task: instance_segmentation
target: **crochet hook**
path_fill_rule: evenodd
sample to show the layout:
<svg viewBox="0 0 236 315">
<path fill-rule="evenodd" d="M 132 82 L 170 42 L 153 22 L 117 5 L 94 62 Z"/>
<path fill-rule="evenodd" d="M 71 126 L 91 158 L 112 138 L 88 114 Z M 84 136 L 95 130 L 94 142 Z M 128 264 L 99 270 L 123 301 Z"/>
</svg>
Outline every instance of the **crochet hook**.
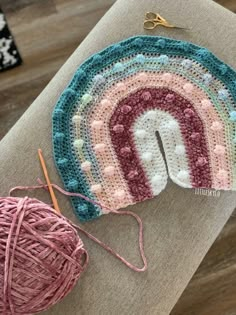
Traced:
<svg viewBox="0 0 236 315">
<path fill-rule="evenodd" d="M 53 189 L 48 173 L 45 161 L 43 156 L 42 151 L 41 149 L 38 149 L 38 152 L 39 158 L 42 168 L 44 174 L 48 187 L 52 202 L 53 202 L 54 209 L 55 209 L 57 213 L 59 213 L 61 212 L 54 192 Z"/>
</svg>

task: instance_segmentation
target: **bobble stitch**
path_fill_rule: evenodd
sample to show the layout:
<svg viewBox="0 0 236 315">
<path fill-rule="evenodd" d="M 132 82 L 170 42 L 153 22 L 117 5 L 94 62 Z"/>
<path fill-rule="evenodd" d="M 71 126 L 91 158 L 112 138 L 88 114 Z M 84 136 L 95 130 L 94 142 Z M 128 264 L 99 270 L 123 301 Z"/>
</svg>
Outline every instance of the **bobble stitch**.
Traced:
<svg viewBox="0 0 236 315">
<path fill-rule="evenodd" d="M 58 108 L 57 107 L 54 111 L 54 116 L 55 116 L 59 118 L 63 118 L 62 117 L 64 113 L 64 111 L 62 109 Z"/>
<path fill-rule="evenodd" d="M 182 145 L 176 145 L 175 150 L 175 154 L 180 155 L 184 155 L 185 153 L 185 147 Z"/>
<path fill-rule="evenodd" d="M 121 45 L 119 44 L 114 44 L 112 48 L 112 53 L 121 53 L 123 49 Z"/>
<path fill-rule="evenodd" d="M 173 131 L 176 131 L 178 128 L 178 123 L 174 120 L 170 120 L 172 121 L 169 121 L 168 125 L 167 123 L 168 129 L 169 129 Z"/>
<path fill-rule="evenodd" d="M 217 121 L 214 121 L 211 126 L 211 129 L 215 131 L 219 131 L 222 130 L 223 127 L 221 123 Z"/>
<path fill-rule="evenodd" d="M 102 56 L 98 54 L 97 54 L 93 56 L 93 63 L 97 65 L 102 63 Z"/>
<path fill-rule="evenodd" d="M 112 104 L 110 100 L 106 99 L 103 99 L 100 104 L 101 104 L 101 106 L 105 108 L 109 108 Z"/>
<path fill-rule="evenodd" d="M 90 171 L 91 169 L 91 162 L 87 161 L 83 162 L 81 165 L 81 169 L 86 172 Z"/>
<path fill-rule="evenodd" d="M 214 151 L 215 154 L 220 155 L 224 155 L 225 153 L 225 146 L 220 145 L 216 145 Z"/>
<path fill-rule="evenodd" d="M 113 127 L 113 131 L 117 133 L 122 133 L 124 130 L 124 126 L 122 124 L 118 124 Z"/>
<path fill-rule="evenodd" d="M 147 162 L 151 162 L 153 157 L 153 156 L 151 152 L 144 152 L 141 157 L 143 161 Z"/>
<path fill-rule="evenodd" d="M 98 153 L 104 153 L 106 148 L 106 145 L 103 143 L 98 143 L 100 144 L 96 144 L 94 148 L 95 152 Z"/>
<path fill-rule="evenodd" d="M 189 108 L 188 108 L 184 110 L 184 114 L 187 119 L 188 119 L 194 116 L 195 114 L 193 110 Z"/>
<path fill-rule="evenodd" d="M 141 96 L 144 101 L 147 101 L 152 99 L 152 96 L 150 92 L 148 91 L 146 91 L 142 93 Z"/>
<path fill-rule="evenodd" d="M 120 151 L 121 155 L 124 157 L 125 157 L 129 156 L 131 152 L 131 148 L 127 146 L 120 149 Z"/>
<path fill-rule="evenodd" d="M 228 94 L 229 95 L 227 90 L 226 89 L 222 89 L 218 91 L 218 97 L 220 100 L 224 101 L 228 98 Z"/>
<path fill-rule="evenodd" d="M 79 81 L 84 79 L 86 76 L 86 74 L 84 70 L 80 69 L 75 73 L 76 79 L 75 77 L 75 81 Z"/>
<path fill-rule="evenodd" d="M 113 70 L 115 72 L 120 72 L 124 70 L 124 65 L 120 62 L 118 62 L 114 65 Z"/>
<path fill-rule="evenodd" d="M 234 136 L 233 141 L 234 144 L 236 144 L 236 136 Z"/>
<path fill-rule="evenodd" d="M 191 93 L 192 92 L 194 87 L 193 86 L 191 83 L 186 83 L 183 87 L 184 91 L 187 93 Z"/>
<path fill-rule="evenodd" d="M 82 97 L 82 102 L 85 104 L 87 104 L 91 102 L 93 98 L 90 94 L 84 94 Z"/>
<path fill-rule="evenodd" d="M 201 139 L 201 135 L 197 132 L 193 132 L 190 136 L 190 138 L 194 141 L 199 141 Z"/>
<path fill-rule="evenodd" d="M 132 107 L 128 105 L 123 105 L 121 108 L 121 112 L 125 114 L 129 113 L 132 109 Z"/>
<path fill-rule="evenodd" d="M 140 38 L 136 38 L 134 41 L 135 46 L 139 47 L 140 49 L 143 45 L 143 40 Z"/>
<path fill-rule="evenodd" d="M 186 42 L 184 42 L 183 45 L 183 50 L 186 52 L 188 52 L 190 48 L 190 44 Z"/>
<path fill-rule="evenodd" d="M 170 82 L 172 78 L 172 74 L 168 73 L 164 73 L 162 76 L 162 79 L 168 83 Z"/>
<path fill-rule="evenodd" d="M 151 181 L 154 186 L 159 186 L 162 182 L 162 176 L 158 174 L 156 174 L 156 175 L 152 177 Z"/>
<path fill-rule="evenodd" d="M 77 209 L 76 210 L 76 211 L 81 218 L 83 218 L 83 216 L 87 215 L 88 211 L 88 205 L 83 203 L 84 204 L 79 204 Z"/>
<path fill-rule="evenodd" d="M 165 48 L 166 44 L 166 40 L 164 39 L 161 39 L 157 40 L 157 46 L 163 49 Z"/>
<path fill-rule="evenodd" d="M 63 168 L 63 167 L 67 166 L 69 161 L 68 160 L 67 158 L 59 158 L 57 162 L 58 166 Z"/>
<path fill-rule="evenodd" d="M 116 84 L 116 89 L 120 92 L 125 92 L 127 88 L 126 89 L 126 85 L 122 82 L 120 82 Z"/>
<path fill-rule="evenodd" d="M 207 73 L 202 76 L 204 77 L 202 77 L 205 84 L 208 85 L 212 82 L 213 79 L 211 74 Z"/>
<path fill-rule="evenodd" d="M 185 51 L 183 52 L 188 52 L 190 47 L 189 43 L 185 42 L 182 42 L 178 44 L 178 47 L 183 50 Z"/>
<path fill-rule="evenodd" d="M 144 64 L 145 60 L 145 56 L 143 54 L 139 54 L 135 57 L 135 61 L 141 64 Z"/>
<path fill-rule="evenodd" d="M 143 72 L 141 73 L 139 73 L 137 77 L 138 77 L 138 81 L 139 79 L 142 83 L 143 82 L 147 81 L 147 74 Z"/>
<path fill-rule="evenodd" d="M 168 64 L 169 60 L 169 57 L 166 55 L 162 55 L 157 58 L 157 62 L 158 62 L 164 65 Z"/>
<path fill-rule="evenodd" d="M 92 184 L 90 188 L 92 193 L 100 193 L 102 190 L 102 186 L 99 184 L 94 184 L 93 186 Z"/>
<path fill-rule="evenodd" d="M 227 179 L 227 175 L 228 175 L 226 170 L 222 169 L 221 168 L 217 174 L 217 178 L 220 180 L 226 180 Z"/>
<path fill-rule="evenodd" d="M 103 121 L 101 120 L 94 120 L 91 125 L 92 127 L 93 128 L 98 130 L 102 128 L 101 127 L 103 126 Z"/>
<path fill-rule="evenodd" d="M 123 201 L 125 197 L 125 191 L 121 189 L 120 190 L 116 190 L 113 196 L 114 196 L 115 199 L 119 201 Z"/>
<path fill-rule="evenodd" d="M 235 122 L 236 122 L 236 111 L 231 111 L 230 114 L 230 121 Z"/>
<path fill-rule="evenodd" d="M 69 191 L 74 191 L 78 189 L 78 185 L 79 185 L 78 181 L 76 179 L 72 179 L 68 182 L 67 187 Z"/>
<path fill-rule="evenodd" d="M 211 108 L 212 107 L 212 103 L 207 99 L 203 99 L 201 102 L 202 108 L 205 110 L 207 110 Z"/>
<path fill-rule="evenodd" d="M 54 136 L 54 140 L 58 142 L 62 142 L 64 140 L 65 136 L 65 134 L 60 132 L 56 132 Z"/>
<path fill-rule="evenodd" d="M 115 172 L 115 170 L 114 166 L 108 166 L 104 168 L 104 174 L 107 176 L 113 176 Z"/>
<path fill-rule="evenodd" d="M 222 64 L 219 66 L 219 69 L 222 75 L 225 75 L 226 74 L 228 69 L 226 65 Z"/>
<path fill-rule="evenodd" d="M 139 129 L 135 131 L 135 136 L 141 139 L 144 139 L 146 137 L 147 133 L 144 129 Z"/>
<path fill-rule="evenodd" d="M 138 174 L 137 170 L 131 170 L 128 174 L 128 178 L 131 180 L 135 178 L 135 177 L 139 175 Z"/>
<path fill-rule="evenodd" d="M 165 98 L 165 99 L 168 103 L 172 103 L 175 99 L 175 95 L 170 93 L 168 93 Z"/>
<path fill-rule="evenodd" d="M 181 65 L 187 69 L 190 69 L 192 66 L 192 61 L 188 59 L 186 59 L 182 61 L 181 64 Z"/>
<path fill-rule="evenodd" d="M 74 115 L 72 119 L 73 123 L 76 123 L 74 124 L 79 123 L 80 123 L 82 119 L 82 116 L 78 115 Z"/>
<path fill-rule="evenodd" d="M 188 171 L 184 170 L 183 170 L 179 171 L 179 173 L 177 175 L 177 177 L 181 180 L 186 180 L 187 179 L 189 175 Z"/>
<path fill-rule="evenodd" d="M 68 87 L 64 92 L 63 92 L 61 97 L 62 97 L 67 101 L 74 101 L 76 96 L 76 92 L 71 88 Z"/>
<path fill-rule="evenodd" d="M 196 163 L 196 166 L 201 167 L 205 166 L 207 163 L 207 159 L 204 157 L 199 157 Z"/>
<path fill-rule="evenodd" d="M 82 148 L 84 144 L 84 140 L 82 139 L 76 139 L 74 142 L 74 147 L 78 149 L 81 149 Z"/>
<path fill-rule="evenodd" d="M 209 53 L 208 49 L 202 48 L 200 48 L 197 52 L 198 56 L 202 59 L 205 60 L 209 57 L 210 51 Z"/>
<path fill-rule="evenodd" d="M 104 84 L 106 80 L 103 76 L 104 75 L 98 74 L 93 78 L 94 83 L 97 84 Z"/>
</svg>

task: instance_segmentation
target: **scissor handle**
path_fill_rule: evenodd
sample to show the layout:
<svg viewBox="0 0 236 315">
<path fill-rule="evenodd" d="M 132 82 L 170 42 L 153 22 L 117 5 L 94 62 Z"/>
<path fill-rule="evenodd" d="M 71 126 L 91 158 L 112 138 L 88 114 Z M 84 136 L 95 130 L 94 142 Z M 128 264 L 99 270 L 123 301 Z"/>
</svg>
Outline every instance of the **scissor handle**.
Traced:
<svg viewBox="0 0 236 315">
<path fill-rule="evenodd" d="M 157 14 L 153 12 L 146 12 L 145 16 L 145 20 L 156 20 L 157 18 Z"/>
<path fill-rule="evenodd" d="M 152 20 L 145 20 L 143 24 L 144 29 L 150 30 L 154 29 L 157 25 L 161 25 L 159 24 L 161 23 L 155 22 Z"/>
</svg>

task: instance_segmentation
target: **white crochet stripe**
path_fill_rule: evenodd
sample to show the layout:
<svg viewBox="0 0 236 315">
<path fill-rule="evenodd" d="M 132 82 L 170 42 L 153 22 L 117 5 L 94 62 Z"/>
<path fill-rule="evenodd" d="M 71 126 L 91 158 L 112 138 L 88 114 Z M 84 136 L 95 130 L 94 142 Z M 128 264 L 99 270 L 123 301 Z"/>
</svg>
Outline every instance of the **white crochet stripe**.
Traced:
<svg viewBox="0 0 236 315">
<path fill-rule="evenodd" d="M 165 162 L 159 147 L 156 133 L 158 130 L 163 146 L 167 162 L 168 170 L 171 179 L 177 184 L 190 189 L 192 187 L 189 175 L 186 179 L 181 179 L 180 175 L 185 171 L 189 174 L 188 158 L 185 152 L 178 152 L 182 154 L 176 154 L 176 146 L 180 149 L 185 147 L 178 121 L 173 116 L 166 112 L 157 109 L 155 110 L 150 110 L 138 117 L 133 126 L 133 132 L 136 148 L 139 154 L 142 165 L 148 178 L 154 195 L 158 195 L 165 187 L 167 183 L 168 174 L 167 173 Z M 142 131 L 146 132 L 145 137 L 141 137 Z M 148 159 L 149 155 L 144 153 L 151 153 L 151 161 Z"/>
</svg>

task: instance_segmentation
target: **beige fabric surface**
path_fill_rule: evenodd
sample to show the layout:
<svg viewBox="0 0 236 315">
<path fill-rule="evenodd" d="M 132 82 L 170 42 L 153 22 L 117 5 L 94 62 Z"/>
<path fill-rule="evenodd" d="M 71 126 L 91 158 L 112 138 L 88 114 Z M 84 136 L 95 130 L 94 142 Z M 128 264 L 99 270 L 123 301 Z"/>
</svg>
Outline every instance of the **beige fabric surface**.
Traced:
<svg viewBox="0 0 236 315">
<path fill-rule="evenodd" d="M 145 231 L 145 248 L 149 265 L 148 271 L 141 274 L 133 272 L 98 246 L 82 236 L 90 255 L 90 265 L 71 294 L 64 299 L 61 303 L 44 313 L 48 315 L 64 315 L 127 314 L 132 315 L 151 314 L 166 315 L 170 312 L 201 261 L 234 209 L 236 202 L 236 195 L 232 192 L 223 192 L 220 198 L 195 195 L 194 191 L 181 188 L 169 181 L 165 191 L 153 200 L 146 201 L 130 208 L 139 214 L 143 219 Z M 230 65 L 236 67 L 236 19 L 234 15 L 211 1 L 203 0 L 118 0 L 93 30 L 14 127 L 0 143 L 0 193 L 5 196 L 11 186 L 35 184 L 37 176 L 42 176 L 37 157 L 37 148 L 42 148 L 48 164 L 52 181 L 61 184 L 53 163 L 51 139 L 51 113 L 57 99 L 69 81 L 75 70 L 86 57 L 110 44 L 133 35 L 145 33 L 142 27 L 143 16 L 146 11 L 159 11 L 165 17 L 175 24 L 191 27 L 191 31 L 169 30 L 160 28 L 147 34 L 163 35 L 179 39 L 185 39 L 206 47 Z M 110 245 L 132 262 L 140 263 L 137 242 L 137 226 L 131 218 L 107 215 L 85 225 L 88 230 Z M 75 221 L 69 201 L 66 197 L 58 196 L 64 214 Z M 35 192 L 30 194 L 47 201 L 49 200 L 46 192 Z"/>
</svg>

